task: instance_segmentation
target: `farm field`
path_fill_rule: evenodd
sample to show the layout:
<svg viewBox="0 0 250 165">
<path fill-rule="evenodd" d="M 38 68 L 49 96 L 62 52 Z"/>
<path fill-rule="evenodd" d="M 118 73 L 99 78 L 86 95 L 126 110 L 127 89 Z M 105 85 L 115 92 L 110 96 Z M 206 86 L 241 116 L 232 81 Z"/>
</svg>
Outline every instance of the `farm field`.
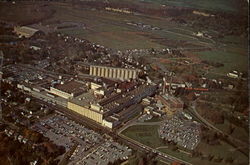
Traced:
<svg viewBox="0 0 250 165">
<path fill-rule="evenodd" d="M 210 1 L 198 0 L 121 0 L 121 2 L 125 3 L 127 2 L 136 4 L 145 5 L 156 8 L 163 5 L 170 6 L 185 7 L 197 9 L 202 9 L 210 11 L 220 11 L 222 10 L 226 12 L 236 12 L 237 10 L 236 6 L 237 1 L 231 0 L 214 0 Z M 112 2 L 116 2 L 116 0 L 109 0 Z M 96 0 L 99 1 L 105 1 L 103 0 Z"/>
<path fill-rule="evenodd" d="M 213 62 L 219 62 L 225 65 L 223 67 L 215 68 L 211 71 L 213 72 L 226 75 L 225 74 L 233 70 L 238 70 L 242 72 L 245 71 L 247 71 L 247 67 L 248 63 L 246 59 L 247 59 L 247 55 L 245 53 L 245 55 L 228 51 L 215 50 L 215 51 L 198 52 L 200 58 L 203 60 L 205 60 Z"/>
<path fill-rule="evenodd" d="M 54 21 L 72 21 L 84 23 L 86 25 L 86 29 L 62 29 L 60 32 L 76 37 L 83 38 L 104 46 L 118 50 L 135 49 L 160 49 L 168 47 L 175 47 L 173 43 L 176 43 L 177 47 L 184 49 L 202 48 L 207 47 L 212 48 L 213 51 L 197 52 L 197 57 L 203 60 L 214 61 L 224 63 L 224 67 L 214 68 L 209 72 L 210 77 L 222 76 L 234 69 L 242 71 L 246 71 L 247 67 L 247 60 L 246 52 L 247 48 L 241 38 L 238 37 L 236 41 L 234 36 L 227 36 L 221 41 L 217 41 L 216 44 L 210 40 L 202 38 L 198 38 L 193 35 L 196 31 L 169 21 L 165 18 L 151 17 L 140 15 L 120 14 L 111 12 L 86 9 L 82 9 L 77 7 L 73 7 L 59 3 L 52 4 L 52 7 L 56 12 L 52 18 L 42 22 L 45 24 L 49 24 Z M 139 22 L 159 27 L 163 30 L 157 31 L 145 30 L 126 24 L 129 22 Z M 219 46 L 224 42 L 229 42 L 228 46 Z M 180 42 L 186 44 L 177 44 Z"/>
<path fill-rule="evenodd" d="M 139 0 L 137 1 L 144 2 L 148 2 L 156 4 L 167 5 L 176 6 L 193 8 L 198 9 L 203 9 L 213 11 L 223 10 L 226 12 L 233 12 L 237 11 L 237 8 L 235 7 L 235 3 L 237 3 L 233 0 L 215 0 L 211 1 L 197 0 Z"/>
<path fill-rule="evenodd" d="M 59 31 L 61 32 L 76 37 L 88 39 L 92 42 L 112 48 L 121 50 L 126 49 L 149 49 L 153 48 L 160 49 L 167 47 L 171 47 L 170 41 L 180 41 L 188 43 L 187 45 L 206 46 L 213 46 L 211 41 L 201 41 L 192 34 L 197 32 L 181 26 L 169 21 L 165 18 L 144 16 L 143 15 L 123 14 L 116 13 L 105 11 L 94 10 L 76 7 L 73 8 L 64 4 L 56 3 L 52 5 L 51 4 L 51 8 L 56 11 L 52 18 L 47 20 L 43 21 L 43 24 L 52 24 L 57 21 L 72 21 L 84 23 L 86 25 L 86 29 L 77 29 L 79 30 L 71 29 L 64 29 Z M 130 22 L 142 23 L 147 24 L 161 28 L 161 30 L 148 30 L 139 28 L 139 27 L 128 25 L 129 21 Z M 168 42 L 161 42 L 161 40 L 168 40 Z"/>
</svg>

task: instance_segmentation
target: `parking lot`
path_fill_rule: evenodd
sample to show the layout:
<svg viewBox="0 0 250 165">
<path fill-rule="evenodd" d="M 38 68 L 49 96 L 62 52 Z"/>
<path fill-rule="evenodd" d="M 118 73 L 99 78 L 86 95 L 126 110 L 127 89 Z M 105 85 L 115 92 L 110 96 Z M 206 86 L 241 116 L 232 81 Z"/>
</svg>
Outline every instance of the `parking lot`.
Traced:
<svg viewBox="0 0 250 165">
<path fill-rule="evenodd" d="M 132 150 L 130 149 L 126 146 L 121 145 L 118 143 L 111 140 L 105 140 L 105 143 L 102 143 L 99 147 L 94 150 L 89 154 L 81 159 L 82 160 L 69 164 L 82 165 L 106 165 L 110 162 L 114 162 L 114 161 L 119 159 L 123 160 L 127 160 L 129 155 L 130 155 Z M 74 153 L 73 152 L 72 157 L 74 157 Z"/>
<path fill-rule="evenodd" d="M 67 152 L 76 144 L 77 146 L 70 158 L 70 164 L 90 164 L 88 165 L 97 164 L 108 164 L 108 162 L 113 162 L 118 159 L 127 159 L 131 151 L 128 147 L 120 145 L 119 143 L 115 142 L 111 139 L 108 139 L 98 133 L 79 124 L 74 121 L 69 119 L 65 116 L 60 114 L 55 114 L 46 119 L 44 119 L 39 122 L 34 124 L 31 128 L 47 137 L 51 140 L 57 145 L 64 146 Z"/>
<path fill-rule="evenodd" d="M 160 126 L 159 131 L 159 133 L 160 137 L 166 140 L 176 142 L 178 145 L 188 149 L 192 150 L 197 146 L 200 141 L 200 126 L 198 123 L 191 121 L 186 120 L 177 115 L 170 119 L 171 120 L 166 120 L 166 122 Z"/>
</svg>

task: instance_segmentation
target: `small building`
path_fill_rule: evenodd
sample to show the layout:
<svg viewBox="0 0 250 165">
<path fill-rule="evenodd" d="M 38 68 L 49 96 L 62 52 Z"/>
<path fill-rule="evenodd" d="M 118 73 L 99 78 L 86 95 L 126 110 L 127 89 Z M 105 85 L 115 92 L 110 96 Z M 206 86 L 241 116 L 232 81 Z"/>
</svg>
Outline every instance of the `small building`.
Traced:
<svg viewBox="0 0 250 165">
<path fill-rule="evenodd" d="M 23 136 L 21 135 L 18 136 L 18 141 L 21 143 L 23 139 Z"/>
<path fill-rule="evenodd" d="M 30 46 L 30 49 L 32 49 L 36 51 L 41 50 L 41 48 L 36 46 Z"/>
<path fill-rule="evenodd" d="M 44 34 L 43 32 L 37 29 L 31 27 L 25 26 L 16 26 L 15 28 L 14 26 L 14 31 L 20 38 L 22 37 L 29 38 L 36 34 Z"/>
<path fill-rule="evenodd" d="M 154 108 L 150 106 L 147 106 L 144 108 L 144 112 L 148 114 L 150 114 L 154 109 Z"/>
<path fill-rule="evenodd" d="M 110 116 L 108 117 L 102 121 L 102 125 L 111 129 L 112 129 L 118 125 L 120 123 L 118 118 L 117 118 L 113 116 Z"/>
<path fill-rule="evenodd" d="M 228 77 L 233 78 L 239 78 L 239 75 L 238 74 L 232 73 L 231 72 L 227 74 Z"/>
<path fill-rule="evenodd" d="M 145 105 L 150 105 L 151 104 L 151 100 L 149 98 L 146 98 L 142 99 L 142 104 Z"/>
<path fill-rule="evenodd" d="M 159 110 L 154 110 L 153 112 L 152 110 L 152 115 L 155 116 L 162 117 L 164 114 L 164 112 Z"/>
<path fill-rule="evenodd" d="M 102 87 L 102 85 L 94 82 L 91 82 L 90 84 L 90 88 L 94 90 L 97 89 L 98 89 Z"/>
<path fill-rule="evenodd" d="M 227 74 L 228 77 L 233 78 L 240 78 L 243 74 L 240 72 L 234 70 L 230 72 Z"/>
<path fill-rule="evenodd" d="M 171 96 L 163 95 L 161 96 L 157 96 L 158 99 L 163 103 L 165 107 L 165 111 L 168 112 L 168 111 L 171 112 L 176 113 L 174 112 L 179 112 L 183 111 L 184 104 L 183 101 L 178 98 Z"/>
</svg>

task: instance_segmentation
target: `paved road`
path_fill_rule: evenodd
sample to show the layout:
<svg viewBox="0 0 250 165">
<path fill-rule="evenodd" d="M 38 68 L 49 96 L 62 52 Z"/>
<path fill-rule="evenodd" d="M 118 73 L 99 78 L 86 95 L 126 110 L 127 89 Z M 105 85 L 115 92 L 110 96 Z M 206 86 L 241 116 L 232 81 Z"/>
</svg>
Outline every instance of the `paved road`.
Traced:
<svg viewBox="0 0 250 165">
<path fill-rule="evenodd" d="M 195 106 L 196 108 L 196 102 L 194 102 L 194 104 L 191 108 L 195 115 L 206 125 L 210 128 L 211 128 L 216 131 L 222 134 L 227 136 L 228 138 L 232 143 L 237 142 L 237 143 L 242 145 L 243 146 L 247 147 L 250 145 L 238 139 L 236 139 L 230 135 L 217 128 L 212 124 L 205 119 L 197 112 Z"/>
</svg>

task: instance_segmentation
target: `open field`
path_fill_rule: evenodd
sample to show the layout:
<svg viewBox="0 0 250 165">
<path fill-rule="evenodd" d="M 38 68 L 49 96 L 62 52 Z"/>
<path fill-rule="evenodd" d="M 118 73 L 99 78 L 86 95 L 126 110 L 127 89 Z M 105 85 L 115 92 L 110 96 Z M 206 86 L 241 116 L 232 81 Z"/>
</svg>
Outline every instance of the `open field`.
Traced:
<svg viewBox="0 0 250 165">
<path fill-rule="evenodd" d="M 238 2 L 234 0 L 214 0 L 210 1 L 198 0 L 120 0 L 121 2 L 126 3 L 128 3 L 127 2 L 141 5 L 145 5 L 149 6 L 153 8 L 158 8 L 163 5 L 169 6 L 186 7 L 196 9 L 202 9 L 212 11 L 220 11 L 222 10 L 226 12 L 234 12 L 238 11 L 235 5 Z M 116 0 L 108 0 L 111 2 L 116 2 Z M 96 0 L 99 1 L 105 1 L 103 0 Z"/>
<path fill-rule="evenodd" d="M 158 127 L 157 125 L 135 125 L 128 128 L 122 132 L 122 134 L 132 139 L 149 146 L 153 148 L 158 148 L 158 150 L 168 154 L 179 158 L 192 163 L 196 165 L 197 164 L 202 163 L 200 162 L 206 163 L 206 165 L 221 165 L 227 164 L 223 161 L 219 163 L 213 161 L 209 161 L 209 160 L 192 157 L 185 153 L 174 151 L 167 147 L 167 145 L 163 143 L 164 142 L 160 139 L 157 131 Z M 238 151 L 236 150 L 230 145 L 226 143 L 222 142 L 221 143 L 220 145 L 216 145 L 212 146 L 202 142 L 198 145 L 197 150 L 206 155 L 212 155 L 226 159 L 230 157 L 234 158 L 234 164 L 246 163 L 247 161 L 247 157 Z"/>
<path fill-rule="evenodd" d="M 223 67 L 215 68 L 211 71 L 213 72 L 223 74 L 225 74 L 233 70 L 238 70 L 242 72 L 243 71 L 247 71 L 248 62 L 247 61 L 247 57 L 246 53 L 245 55 L 237 53 L 235 53 L 227 51 L 207 51 L 205 52 L 200 52 L 198 53 L 200 58 L 203 60 L 205 60 L 213 62 L 219 62 L 224 64 L 224 66 Z"/>
<path fill-rule="evenodd" d="M 47 6 L 45 6 L 39 3 L 34 4 L 30 3 L 19 3 L 13 4 L 5 2 L 0 2 L 0 20 L 5 21 L 11 22 L 19 24 L 30 24 L 30 23 L 39 21 L 45 19 L 53 14 L 53 11 Z"/>
<path fill-rule="evenodd" d="M 234 164 L 238 164 L 243 163 L 247 164 L 248 160 L 248 158 L 243 154 L 236 150 L 230 145 L 226 143 L 222 142 L 221 141 L 221 145 L 217 145 L 213 146 L 203 143 L 200 143 L 197 148 L 197 150 L 199 150 L 201 152 L 217 156 L 224 158 L 227 158 L 232 157 L 234 161 L 233 165 Z"/>
<path fill-rule="evenodd" d="M 158 134 L 158 130 L 159 126 L 157 125 L 136 125 L 128 128 L 124 131 L 121 133 L 124 135 L 139 142 L 149 146 L 153 148 L 156 148 L 164 145 L 162 140 L 160 138 Z"/>
<path fill-rule="evenodd" d="M 186 7 L 198 9 L 202 9 L 214 11 L 223 10 L 227 12 L 234 12 L 238 10 L 234 7 L 235 1 L 233 0 L 215 0 L 211 1 L 197 0 L 142 0 L 145 2 L 158 3 L 158 4 L 175 6 Z"/>
<path fill-rule="evenodd" d="M 86 29 L 77 29 L 79 30 L 71 29 L 65 29 L 61 30 L 61 32 L 81 38 L 84 38 L 96 43 L 109 47 L 116 49 L 133 49 L 137 48 L 148 49 L 153 48 L 160 49 L 166 47 L 171 47 L 172 44 L 171 41 L 178 41 L 187 42 L 187 45 L 206 46 L 212 46 L 211 41 L 198 41 L 201 40 L 193 36 L 194 31 L 191 30 L 181 25 L 177 25 L 166 18 L 154 17 L 140 15 L 126 14 L 122 14 L 105 11 L 87 9 L 87 8 L 74 7 L 70 6 L 60 3 L 56 3 L 50 6 L 52 9 L 56 11 L 52 18 L 47 20 L 43 21 L 43 24 L 51 24 L 57 21 L 72 21 L 84 23 L 86 25 Z M 128 25 L 129 22 L 143 23 L 161 28 L 161 30 L 148 30 L 139 28 L 139 27 Z M 162 42 L 162 40 L 168 40 L 168 42 Z"/>
</svg>

